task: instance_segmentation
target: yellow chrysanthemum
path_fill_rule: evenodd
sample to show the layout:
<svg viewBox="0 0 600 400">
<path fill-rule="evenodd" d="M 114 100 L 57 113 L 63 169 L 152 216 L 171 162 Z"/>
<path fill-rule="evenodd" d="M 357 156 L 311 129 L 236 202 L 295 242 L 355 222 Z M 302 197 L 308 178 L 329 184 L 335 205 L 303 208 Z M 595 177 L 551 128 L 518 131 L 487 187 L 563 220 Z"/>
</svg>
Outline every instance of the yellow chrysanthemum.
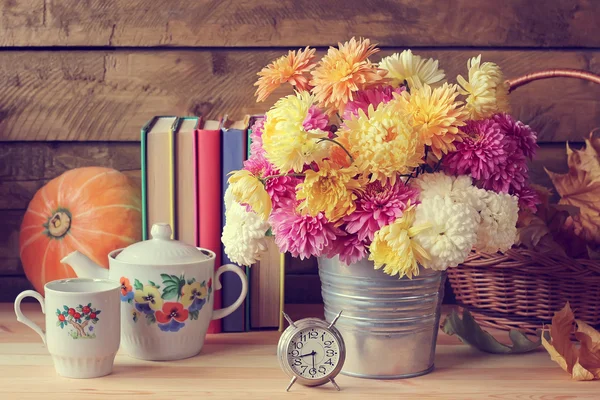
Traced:
<svg viewBox="0 0 600 400">
<path fill-rule="evenodd" d="M 485 62 L 481 65 L 481 55 L 480 55 L 469 60 L 467 64 L 469 72 L 469 78 L 468 82 L 460 75 L 456 78 L 461 87 L 458 91 L 463 95 L 467 96 L 465 108 L 467 110 L 469 119 L 483 119 L 491 117 L 494 114 L 500 112 L 510 112 L 510 107 L 508 96 L 508 85 L 505 80 L 502 72 L 497 64 L 490 62 Z"/>
<path fill-rule="evenodd" d="M 381 103 L 376 110 L 370 104 L 367 115 L 360 109 L 357 118 L 345 121 L 346 125 L 342 130 L 340 134 L 347 137 L 350 152 L 354 158 L 354 163 L 363 175 L 371 174 L 371 181 L 389 179 L 391 184 L 395 183 L 397 175 L 409 173 L 412 169 L 422 163 L 422 159 L 424 155 L 424 146 L 412 119 L 400 103 L 400 99 L 395 99 L 385 104 Z"/>
<path fill-rule="evenodd" d="M 419 130 L 423 143 L 431 147 L 432 151 L 438 159 L 449 152 L 455 150 L 454 141 L 462 141 L 460 134 L 459 127 L 464 126 L 467 113 L 462 106 L 463 102 L 455 100 L 458 95 L 457 86 L 445 83 L 441 86 L 433 89 L 427 84 L 410 92 L 404 91 L 399 97 L 403 105 L 413 118 L 415 123 Z"/>
<path fill-rule="evenodd" d="M 266 119 L 263 130 L 262 139 L 266 157 L 278 170 L 286 172 L 292 170 L 296 172 L 302 172 L 304 165 L 315 161 L 319 161 L 328 155 L 329 148 L 331 143 L 327 141 L 319 141 L 323 138 L 327 138 L 327 133 L 318 129 L 306 131 L 303 125 L 309 109 L 314 101 L 314 97 L 308 92 L 299 92 L 294 95 L 287 96 L 278 100 L 272 108 L 266 114 Z"/>
<path fill-rule="evenodd" d="M 264 186 L 263 182 L 246 170 L 237 170 L 227 179 L 231 189 L 231 193 L 236 202 L 243 204 L 248 204 L 254 212 L 260 216 L 264 221 L 268 218 L 272 208 L 272 202 Z"/>
<path fill-rule="evenodd" d="M 353 38 L 344 44 L 339 43 L 337 48 L 330 47 L 326 54 L 311 73 L 312 77 L 310 84 L 314 86 L 313 91 L 319 104 L 330 112 L 338 111 L 342 112 L 347 102 L 353 99 L 352 93 L 376 84 L 381 83 L 386 72 L 378 68 L 367 59 L 380 50 L 367 39 L 357 40 Z"/>
<path fill-rule="evenodd" d="M 438 68 L 438 60 L 431 59 L 425 59 L 417 55 L 413 55 L 412 50 L 404 50 L 401 54 L 396 53 L 382 59 L 378 66 L 388 72 L 386 77 L 391 79 L 392 85 L 396 87 L 402 84 L 406 80 L 410 89 L 419 88 L 424 84 L 433 85 L 443 80 L 445 76 L 444 70 Z"/>
<path fill-rule="evenodd" d="M 312 62 L 315 56 L 315 49 L 311 49 L 307 46 L 304 50 L 300 49 L 296 51 L 289 51 L 287 56 L 282 56 L 264 68 L 258 73 L 259 79 L 255 84 L 258 88 L 255 94 L 257 97 L 257 102 L 263 101 L 275 90 L 281 85 L 288 82 L 299 91 L 306 91 L 310 89 L 307 74 L 316 64 Z"/>
<path fill-rule="evenodd" d="M 323 212 L 330 222 L 335 222 L 354 211 L 356 206 L 355 201 L 357 198 L 356 192 L 364 183 L 363 179 L 357 177 L 358 171 L 354 165 L 346 168 L 340 168 L 328 160 L 324 160 L 319 165 L 319 171 L 306 170 L 304 182 L 298 185 L 298 190 L 296 194 L 297 199 L 302 201 L 298 207 L 299 211 L 307 213 L 312 216 L 316 216 L 319 212 Z"/>
<path fill-rule="evenodd" d="M 399 278 L 406 276 L 410 279 L 419 274 L 419 265 L 429 259 L 427 252 L 418 244 L 411 239 L 422 230 L 429 228 L 426 226 L 414 227 L 415 209 L 412 207 L 404 211 L 403 216 L 391 224 L 385 226 L 375 233 L 374 239 L 369 248 L 370 254 L 368 259 L 374 261 L 375 268 L 379 269 L 383 267 L 385 273 L 392 276 L 399 275 Z"/>
</svg>

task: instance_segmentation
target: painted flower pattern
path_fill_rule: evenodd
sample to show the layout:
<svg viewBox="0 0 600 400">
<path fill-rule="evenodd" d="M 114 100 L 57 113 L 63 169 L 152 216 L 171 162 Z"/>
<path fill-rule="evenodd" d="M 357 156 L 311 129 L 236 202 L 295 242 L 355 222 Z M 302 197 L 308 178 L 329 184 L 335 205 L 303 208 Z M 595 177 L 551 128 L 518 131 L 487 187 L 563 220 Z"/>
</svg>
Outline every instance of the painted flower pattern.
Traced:
<svg viewBox="0 0 600 400">
<path fill-rule="evenodd" d="M 128 301 L 134 298 L 134 294 L 132 286 L 128 278 L 124 277 L 121 277 L 120 282 L 121 286 L 120 293 L 121 301 Z"/>
<path fill-rule="evenodd" d="M 155 317 L 159 327 L 162 331 L 171 332 L 177 332 L 186 324 L 184 323 L 188 318 L 189 312 L 180 302 L 165 302 L 162 309 L 156 312 Z"/>
<path fill-rule="evenodd" d="M 134 297 L 136 309 L 142 313 L 149 314 L 161 309 L 163 305 L 163 300 L 159 291 L 157 287 L 150 285 L 146 285 L 140 290 L 136 290 Z"/>
<path fill-rule="evenodd" d="M 183 274 L 179 276 L 166 274 L 160 275 L 162 281 L 160 285 L 150 280 L 145 284 L 135 278 L 132 285 L 127 277 L 120 278 L 121 286 L 121 301 L 134 305 L 130 317 L 135 324 L 144 319 L 148 325 L 157 324 L 160 330 L 167 332 L 177 332 L 186 325 L 186 321 L 198 319 L 200 311 L 209 300 L 212 292 L 212 278 L 207 281 L 199 282 L 194 279 L 186 279 Z"/>
<path fill-rule="evenodd" d="M 188 307 L 189 311 L 196 311 L 200 310 L 203 306 L 205 304 L 208 292 L 208 288 L 204 285 L 199 282 L 195 282 L 193 283 L 184 285 L 182 289 L 181 302 L 185 307 Z"/>
<path fill-rule="evenodd" d="M 62 329 L 69 328 L 68 333 L 73 339 L 92 339 L 96 338 L 96 334 L 94 332 L 94 326 L 99 320 L 99 315 L 101 311 L 92 306 L 92 302 L 85 305 L 79 305 L 75 307 L 69 307 L 66 305 L 63 306 L 63 310 L 57 309 L 56 312 L 57 319 L 56 326 Z"/>
</svg>

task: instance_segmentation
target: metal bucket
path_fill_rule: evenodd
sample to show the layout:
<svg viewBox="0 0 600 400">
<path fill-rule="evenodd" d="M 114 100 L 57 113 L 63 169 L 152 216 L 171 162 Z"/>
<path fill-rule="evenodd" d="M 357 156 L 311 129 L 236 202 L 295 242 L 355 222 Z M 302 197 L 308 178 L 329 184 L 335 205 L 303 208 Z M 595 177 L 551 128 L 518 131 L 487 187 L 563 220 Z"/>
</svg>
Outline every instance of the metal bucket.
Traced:
<svg viewBox="0 0 600 400">
<path fill-rule="evenodd" d="M 414 377 L 431 372 L 433 367 L 441 304 L 443 297 L 445 273 L 422 268 L 419 275 L 412 279 L 392 277 L 374 268 L 374 264 L 366 259 L 349 266 L 343 265 L 337 257 L 331 259 L 319 258 L 319 271 L 325 308 L 325 319 L 330 322 L 343 309 L 342 317 L 335 323 L 343 337 L 346 348 L 346 359 L 341 373 L 349 376 L 378 379 L 393 379 Z"/>
</svg>

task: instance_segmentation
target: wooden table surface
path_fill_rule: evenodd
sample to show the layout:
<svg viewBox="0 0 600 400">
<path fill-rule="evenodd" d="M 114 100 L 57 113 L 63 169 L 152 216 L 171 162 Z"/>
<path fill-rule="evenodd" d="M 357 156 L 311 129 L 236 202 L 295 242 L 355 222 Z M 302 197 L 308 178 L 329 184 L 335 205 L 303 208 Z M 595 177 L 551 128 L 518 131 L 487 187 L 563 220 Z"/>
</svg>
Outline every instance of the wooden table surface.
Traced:
<svg viewBox="0 0 600 400">
<path fill-rule="evenodd" d="M 68 379 L 57 376 L 52 365 L 52 361 L 39 337 L 31 329 L 16 321 L 12 304 L 0 304 L 0 400 L 54 399 L 71 400 L 95 399 L 128 400 L 140 398 L 147 399 L 293 399 L 297 398 L 356 399 L 451 399 L 456 400 L 479 399 L 562 399 L 600 399 L 600 382 L 575 382 L 554 363 L 543 349 L 524 355 L 492 355 L 479 352 L 440 332 L 436 354 L 434 371 L 426 376 L 402 380 L 374 380 L 353 378 L 340 375 L 336 380 L 343 390 L 337 393 L 331 384 L 313 389 L 296 384 L 288 394 L 284 391 L 289 380 L 279 367 L 276 355 L 276 344 L 280 334 L 274 331 L 209 335 L 201 354 L 189 359 L 171 362 L 153 362 L 137 360 L 122 354 L 117 354 L 113 374 L 97 379 Z M 322 316 L 322 306 L 285 306 L 294 319 L 304 316 Z M 37 323 L 43 324 L 44 319 L 38 304 L 23 304 L 25 313 Z M 498 332 L 492 332 L 506 341 L 506 334 Z"/>
</svg>

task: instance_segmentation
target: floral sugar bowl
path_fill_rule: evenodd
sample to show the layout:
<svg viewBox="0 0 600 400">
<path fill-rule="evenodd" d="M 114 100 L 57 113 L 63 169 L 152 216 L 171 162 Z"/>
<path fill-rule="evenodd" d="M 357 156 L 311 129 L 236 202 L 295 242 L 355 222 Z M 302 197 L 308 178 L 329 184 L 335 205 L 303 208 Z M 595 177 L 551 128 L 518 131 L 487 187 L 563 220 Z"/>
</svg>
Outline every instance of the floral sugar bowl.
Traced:
<svg viewBox="0 0 600 400">
<path fill-rule="evenodd" d="M 121 283 L 121 346 L 126 353 L 133 357 L 148 360 L 176 360 L 194 356 L 201 351 L 210 320 L 226 317 L 241 305 L 247 293 L 247 280 L 240 268 L 231 264 L 221 266 L 216 272 L 214 268 L 215 256 L 213 252 L 170 239 L 172 231 L 168 224 L 154 224 L 151 231 L 152 239 L 136 243 L 126 248 L 112 251 L 109 255 L 109 270 L 102 268 L 82 253 L 75 251 L 61 261 L 71 266 L 79 277 L 108 278 Z M 236 273 L 242 281 L 242 290 L 237 300 L 231 306 L 213 311 L 214 290 L 220 290 L 219 276 L 226 271 Z"/>
</svg>

